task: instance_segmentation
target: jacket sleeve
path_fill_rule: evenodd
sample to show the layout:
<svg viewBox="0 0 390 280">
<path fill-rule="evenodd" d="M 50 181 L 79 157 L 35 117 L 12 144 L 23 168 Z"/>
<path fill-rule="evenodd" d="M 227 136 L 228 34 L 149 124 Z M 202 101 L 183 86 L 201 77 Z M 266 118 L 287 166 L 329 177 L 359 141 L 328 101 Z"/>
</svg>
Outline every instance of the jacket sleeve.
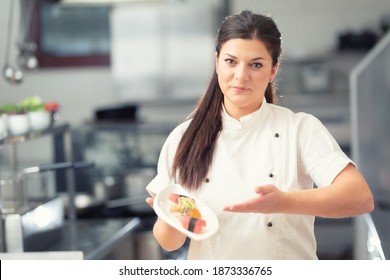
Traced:
<svg viewBox="0 0 390 280">
<path fill-rule="evenodd" d="M 303 126 L 300 142 L 301 160 L 303 164 L 305 171 L 313 180 L 318 187 L 330 185 L 338 174 L 350 163 L 355 164 L 341 149 L 338 143 L 323 124 L 315 117 L 308 114 Z"/>
</svg>

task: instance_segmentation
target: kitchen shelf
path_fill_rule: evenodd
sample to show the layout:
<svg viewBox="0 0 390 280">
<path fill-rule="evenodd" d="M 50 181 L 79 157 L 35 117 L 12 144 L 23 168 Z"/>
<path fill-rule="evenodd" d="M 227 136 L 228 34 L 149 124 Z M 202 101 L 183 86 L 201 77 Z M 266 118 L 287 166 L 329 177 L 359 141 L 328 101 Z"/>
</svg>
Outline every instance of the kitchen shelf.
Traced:
<svg viewBox="0 0 390 280">
<path fill-rule="evenodd" d="M 14 178 L 19 170 L 17 156 L 17 146 L 26 142 L 48 136 L 53 137 L 54 151 L 54 162 L 64 161 L 71 162 L 73 161 L 72 144 L 72 138 L 70 125 L 66 123 L 54 125 L 46 129 L 40 130 L 32 130 L 26 133 L 19 135 L 12 135 L 2 139 L 0 139 L 0 149 L 9 148 L 11 149 L 11 167 L 13 174 Z M 70 198 L 74 198 L 75 186 L 74 172 L 70 167 L 66 172 L 68 173 L 64 178 L 67 184 L 67 190 L 69 193 Z M 71 220 L 75 220 L 76 216 L 76 212 L 71 202 L 68 211 L 68 216 Z"/>
<path fill-rule="evenodd" d="M 30 131 L 24 134 L 18 135 L 14 135 L 6 137 L 7 138 L 0 139 L 0 148 L 9 145 L 19 144 L 48 135 L 54 135 L 63 134 L 69 130 L 70 128 L 69 124 L 60 124 L 62 125 L 58 125 L 42 130 L 40 130 Z"/>
<path fill-rule="evenodd" d="M 99 122 L 95 122 L 87 123 L 83 124 L 82 128 L 87 130 L 104 131 L 109 131 L 119 133 L 117 132 L 126 133 L 138 132 L 141 133 L 156 133 L 167 134 L 174 128 L 171 124 L 149 123 L 136 122 L 114 121 L 103 121 Z"/>
<path fill-rule="evenodd" d="M 29 199 L 24 194 L 23 186 L 19 183 L 20 177 L 28 173 L 40 172 L 47 169 L 39 169 L 43 166 L 32 168 L 36 171 L 29 170 L 30 168 L 19 169 L 19 162 L 17 154 L 18 145 L 47 136 L 52 137 L 54 149 L 53 161 L 56 163 L 68 162 L 73 163 L 72 142 L 72 133 L 69 125 L 65 123 L 53 126 L 47 129 L 36 131 L 30 131 L 24 134 L 6 137 L 0 140 L 0 150 L 9 149 L 9 163 L 10 173 L 8 175 L 13 185 L 10 186 L 13 193 L 9 202 L 13 202 L 14 206 L 10 204 L 10 212 L 6 213 L 2 207 L 0 212 L 1 216 L 0 231 L 1 235 L 0 252 L 16 252 L 23 251 L 28 247 L 26 242 L 29 237 L 24 228 L 29 226 L 26 220 L 33 215 L 37 215 L 37 209 L 43 207 L 55 206 L 54 208 L 50 208 L 56 219 L 48 222 L 48 228 L 37 229 L 37 234 L 33 229 L 31 234 L 35 236 L 49 234 L 51 227 L 56 227 L 63 222 L 63 208 L 62 203 L 56 203 L 60 200 L 58 196 L 58 189 L 56 189 L 56 194 L 41 199 L 36 203 L 34 207 L 27 207 L 29 204 Z M 68 206 L 67 213 L 68 220 L 71 222 L 76 222 L 76 211 L 74 203 L 75 193 L 75 177 L 72 165 L 61 167 L 65 175 L 64 182 L 66 182 L 67 190 L 71 202 Z M 3 197 L 1 192 L 0 201 L 3 208 Z M 58 155 L 62 155 L 62 161 L 57 161 Z"/>
</svg>

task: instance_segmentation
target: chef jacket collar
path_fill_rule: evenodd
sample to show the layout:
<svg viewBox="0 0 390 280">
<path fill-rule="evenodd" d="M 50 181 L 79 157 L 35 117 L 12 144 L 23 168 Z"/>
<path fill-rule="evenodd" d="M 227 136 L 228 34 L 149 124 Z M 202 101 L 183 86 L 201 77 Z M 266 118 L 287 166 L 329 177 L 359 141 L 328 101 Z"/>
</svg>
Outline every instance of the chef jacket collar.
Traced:
<svg viewBox="0 0 390 280">
<path fill-rule="evenodd" d="M 239 129 L 247 127 L 254 123 L 257 123 L 257 120 L 261 119 L 264 114 L 265 114 L 267 103 L 266 99 L 264 98 L 262 103 L 259 109 L 254 112 L 240 118 L 240 120 L 237 120 L 229 115 L 226 110 L 224 105 L 222 103 L 222 115 L 223 129 Z"/>
</svg>

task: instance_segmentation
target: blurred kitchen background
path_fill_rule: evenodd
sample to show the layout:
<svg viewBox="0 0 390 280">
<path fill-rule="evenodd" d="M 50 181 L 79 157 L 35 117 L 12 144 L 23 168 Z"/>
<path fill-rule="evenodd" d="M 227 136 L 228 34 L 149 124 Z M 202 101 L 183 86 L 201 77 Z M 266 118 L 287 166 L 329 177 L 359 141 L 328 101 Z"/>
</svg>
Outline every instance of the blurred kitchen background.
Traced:
<svg viewBox="0 0 390 280">
<path fill-rule="evenodd" d="M 1 0 L 0 5 L 0 65 L 4 66 L 0 82 L 0 105 L 27 103 L 44 103 L 51 116 L 46 126 L 28 127 L 23 131 L 14 131 L 10 125 L 10 114 L 3 112 L 0 122 L 0 143 L 1 229 L 0 258 L 139 259 L 185 259 L 185 248 L 171 253 L 162 251 L 153 239 L 151 231 L 155 215 L 144 202 L 146 197 L 145 187 L 155 174 L 160 149 L 170 130 L 188 115 L 205 89 L 214 67 L 214 39 L 223 17 L 248 9 L 273 16 L 283 35 L 283 51 L 281 67 L 277 77 L 279 103 L 296 111 L 303 111 L 314 114 L 325 124 L 347 154 L 355 160 L 373 189 L 377 207 L 372 214 L 350 219 L 316 219 L 316 231 L 319 259 L 384 259 L 390 257 L 390 169 L 390 143 L 388 126 L 390 115 L 387 110 L 390 105 L 390 0 L 333 0 L 321 1 L 297 0 L 284 1 L 216 0 L 164 0 L 158 1 L 114 0 Z M 18 121 L 17 130 L 23 126 Z"/>
</svg>

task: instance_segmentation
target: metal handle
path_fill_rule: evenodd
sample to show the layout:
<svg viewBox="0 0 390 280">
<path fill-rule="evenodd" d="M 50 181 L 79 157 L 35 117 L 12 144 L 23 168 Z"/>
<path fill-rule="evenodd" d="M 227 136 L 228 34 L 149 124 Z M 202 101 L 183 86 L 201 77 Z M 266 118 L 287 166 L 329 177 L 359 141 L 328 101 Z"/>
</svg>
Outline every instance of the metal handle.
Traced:
<svg viewBox="0 0 390 280">
<path fill-rule="evenodd" d="M 79 162 L 68 162 L 50 163 L 26 168 L 21 171 L 22 174 L 26 174 L 42 172 L 57 170 L 62 169 L 73 168 L 77 169 L 80 168 L 87 168 L 92 167 L 95 165 L 94 164 L 90 162 L 81 161 Z"/>
</svg>

